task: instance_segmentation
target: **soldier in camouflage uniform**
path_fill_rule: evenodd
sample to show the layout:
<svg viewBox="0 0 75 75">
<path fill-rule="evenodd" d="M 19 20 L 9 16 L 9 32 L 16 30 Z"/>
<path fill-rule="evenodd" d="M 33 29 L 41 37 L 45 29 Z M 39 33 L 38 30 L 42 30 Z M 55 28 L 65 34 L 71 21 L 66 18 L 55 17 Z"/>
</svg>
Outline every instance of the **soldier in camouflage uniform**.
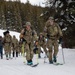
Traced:
<svg viewBox="0 0 75 75">
<path fill-rule="evenodd" d="M 5 31 L 7 32 L 4 32 L 4 36 L 3 40 L 5 53 L 6 55 L 6 56 L 7 61 L 10 57 L 11 59 L 11 52 L 12 42 L 12 38 L 10 34 L 9 35 L 9 31 Z"/>
<path fill-rule="evenodd" d="M 24 42 L 25 40 L 25 46 L 26 56 L 27 64 L 30 65 L 34 63 L 32 61 L 33 57 L 33 49 L 34 43 L 33 45 L 34 41 L 34 37 L 35 33 L 34 35 L 33 32 L 31 28 L 31 23 L 30 22 L 26 22 L 25 29 L 23 29 L 21 33 L 24 35 L 21 36 L 20 34 L 20 38 L 21 37 Z M 24 32 L 23 33 L 23 31 L 24 31 Z"/>
<path fill-rule="evenodd" d="M 41 46 L 44 50 L 46 55 L 47 55 L 46 42 L 46 40 L 43 34 L 44 33 L 40 33 L 39 35 L 38 42 L 38 47 L 39 59 L 41 56 L 40 57 L 41 50 Z"/>
<path fill-rule="evenodd" d="M 14 56 L 18 57 L 19 47 L 18 48 L 19 43 L 17 38 L 15 36 L 14 34 L 12 39 L 13 41 L 12 40 L 12 45 L 13 49 L 12 47 L 13 53 L 13 57 L 16 57 Z"/>
<path fill-rule="evenodd" d="M 52 64 L 53 62 L 57 62 L 56 55 L 57 57 L 58 49 L 58 41 L 61 36 L 62 38 L 62 32 L 60 28 L 56 22 L 55 24 L 53 17 L 50 17 L 48 21 L 46 22 L 45 29 L 44 29 L 46 33 L 46 37 L 48 38 L 47 45 L 47 46 L 49 50 L 49 63 Z M 54 46 L 54 52 L 53 54 L 52 49 Z M 52 59 L 52 57 L 53 57 L 53 58 Z"/>
</svg>

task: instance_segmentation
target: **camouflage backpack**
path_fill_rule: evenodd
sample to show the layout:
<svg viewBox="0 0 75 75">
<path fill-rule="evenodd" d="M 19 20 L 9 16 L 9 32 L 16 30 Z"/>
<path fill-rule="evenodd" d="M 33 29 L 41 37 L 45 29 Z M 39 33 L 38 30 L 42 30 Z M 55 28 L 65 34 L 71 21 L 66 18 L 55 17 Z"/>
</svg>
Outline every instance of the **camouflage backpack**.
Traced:
<svg viewBox="0 0 75 75">
<path fill-rule="evenodd" d="M 58 23 L 57 25 L 56 22 L 54 26 L 48 26 L 47 29 L 47 37 L 52 37 L 52 38 L 56 36 L 58 37 L 58 38 L 62 36 L 62 32 L 59 26 L 58 27 Z"/>
</svg>

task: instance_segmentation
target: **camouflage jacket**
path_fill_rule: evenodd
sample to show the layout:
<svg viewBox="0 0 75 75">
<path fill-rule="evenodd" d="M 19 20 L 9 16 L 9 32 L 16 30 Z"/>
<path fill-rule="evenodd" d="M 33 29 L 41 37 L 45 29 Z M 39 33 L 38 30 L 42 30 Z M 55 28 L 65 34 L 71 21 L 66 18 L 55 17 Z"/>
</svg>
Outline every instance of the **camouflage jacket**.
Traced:
<svg viewBox="0 0 75 75">
<path fill-rule="evenodd" d="M 58 38 L 62 36 L 62 32 L 58 24 L 56 23 L 55 23 L 52 25 L 50 25 L 49 21 L 47 21 L 45 26 L 45 30 L 48 38 L 55 39 L 60 39 Z"/>
<path fill-rule="evenodd" d="M 12 39 L 11 35 L 7 36 L 4 36 L 3 41 L 4 45 L 7 44 L 12 45 Z"/>
<path fill-rule="evenodd" d="M 13 37 L 12 41 L 13 39 L 12 44 L 14 48 L 18 47 L 19 44 L 18 39 L 14 38 Z"/>
<path fill-rule="evenodd" d="M 27 44 L 28 42 L 28 44 L 31 43 L 33 41 L 32 38 L 32 32 L 31 28 L 28 32 L 26 29 L 24 36 L 23 37 Z"/>
<path fill-rule="evenodd" d="M 29 31 L 25 30 L 23 36 L 22 37 L 25 42 L 28 43 L 35 42 L 33 41 L 37 40 L 37 34 L 35 34 L 35 31 L 33 35 L 33 30 L 30 29 Z"/>
</svg>

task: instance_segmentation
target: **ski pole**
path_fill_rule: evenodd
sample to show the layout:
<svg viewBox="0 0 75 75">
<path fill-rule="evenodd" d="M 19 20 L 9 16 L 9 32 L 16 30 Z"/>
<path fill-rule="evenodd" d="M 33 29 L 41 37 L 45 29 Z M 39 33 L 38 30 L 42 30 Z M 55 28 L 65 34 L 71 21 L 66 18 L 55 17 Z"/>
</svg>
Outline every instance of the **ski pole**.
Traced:
<svg viewBox="0 0 75 75">
<path fill-rule="evenodd" d="M 63 49 L 62 44 L 61 42 L 62 52 L 62 56 L 64 65 L 65 63 L 64 53 Z"/>
<path fill-rule="evenodd" d="M 24 63 L 27 63 L 25 62 L 25 58 L 24 55 L 25 57 L 24 51 L 24 47 L 25 43 L 23 41 L 22 48 L 22 55 L 24 58 Z"/>
<path fill-rule="evenodd" d="M 46 63 L 46 55 L 45 53 L 44 59 L 44 63 Z"/>
<path fill-rule="evenodd" d="M 38 48 L 36 51 L 36 63 L 39 64 L 38 58 L 39 56 Z"/>
<path fill-rule="evenodd" d="M 38 53 L 36 54 L 37 58 L 36 57 L 37 60 L 37 65 L 39 63 L 38 60 Z"/>
<path fill-rule="evenodd" d="M 44 55 L 44 63 L 47 62 L 45 61 L 46 57 Z"/>
</svg>

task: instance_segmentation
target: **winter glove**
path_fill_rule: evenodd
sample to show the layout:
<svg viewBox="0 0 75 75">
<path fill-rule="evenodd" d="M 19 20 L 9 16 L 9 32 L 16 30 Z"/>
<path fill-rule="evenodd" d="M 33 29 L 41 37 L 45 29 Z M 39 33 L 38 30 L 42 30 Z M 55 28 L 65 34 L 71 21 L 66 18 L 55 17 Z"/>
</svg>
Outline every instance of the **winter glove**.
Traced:
<svg viewBox="0 0 75 75">
<path fill-rule="evenodd" d="M 38 50 L 38 48 L 36 46 L 33 50 L 34 54 L 37 54 Z"/>
</svg>

